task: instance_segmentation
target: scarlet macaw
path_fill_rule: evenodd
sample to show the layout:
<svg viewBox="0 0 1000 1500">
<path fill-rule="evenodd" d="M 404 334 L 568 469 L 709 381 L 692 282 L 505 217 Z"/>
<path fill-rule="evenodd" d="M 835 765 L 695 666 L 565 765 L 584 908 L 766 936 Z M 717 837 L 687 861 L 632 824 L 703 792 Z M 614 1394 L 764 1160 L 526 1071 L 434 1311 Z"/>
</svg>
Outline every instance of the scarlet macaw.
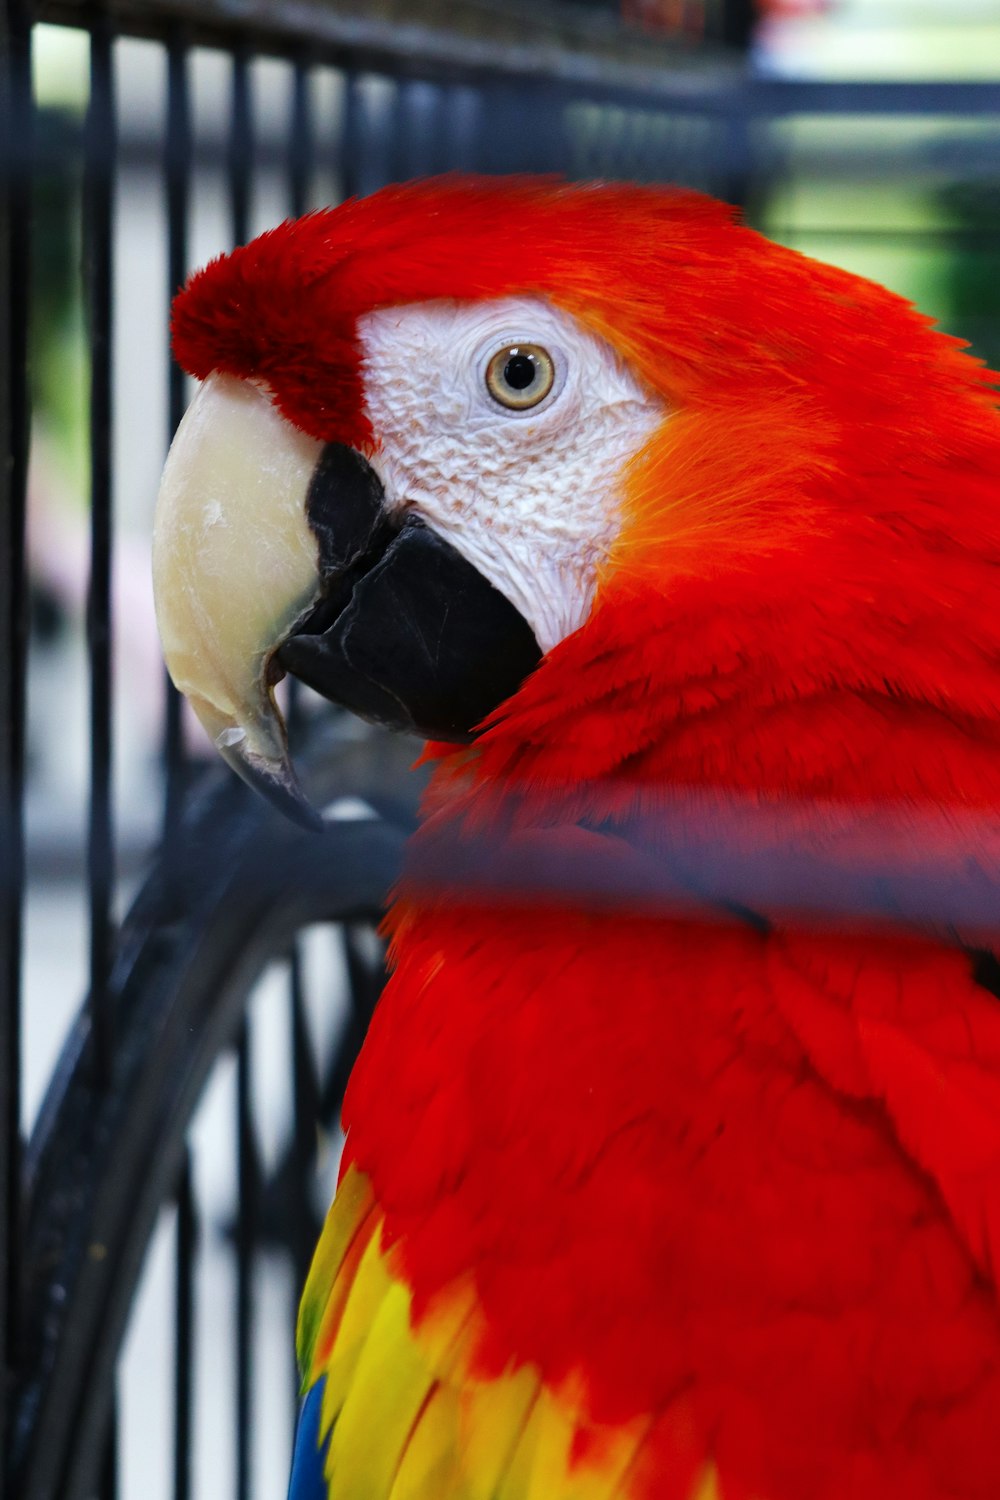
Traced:
<svg viewBox="0 0 1000 1500">
<path fill-rule="evenodd" d="M 297 802 L 271 683 L 285 668 L 366 717 L 426 734 L 436 766 L 424 835 L 489 828 L 506 847 L 623 868 L 650 856 L 628 836 L 630 811 L 646 792 L 813 807 L 830 830 L 876 808 L 991 810 L 1000 803 L 1000 425 L 990 373 L 895 294 L 765 241 L 720 204 L 684 191 L 527 180 L 446 179 L 396 188 L 279 227 L 196 274 L 174 304 L 175 354 L 202 385 L 169 456 L 156 527 L 157 604 L 169 666 L 227 757 L 274 796 Z M 1000 1015 L 990 963 L 953 940 L 796 928 L 748 907 L 720 915 L 710 899 L 677 915 L 442 892 L 410 882 L 389 915 L 393 972 L 349 1087 L 342 1177 L 305 1289 L 298 1332 L 305 1396 L 292 1488 L 298 1500 L 995 1500 L 1000 1493 L 1000 1329 L 995 1268 L 1000 1226 Z"/>
</svg>

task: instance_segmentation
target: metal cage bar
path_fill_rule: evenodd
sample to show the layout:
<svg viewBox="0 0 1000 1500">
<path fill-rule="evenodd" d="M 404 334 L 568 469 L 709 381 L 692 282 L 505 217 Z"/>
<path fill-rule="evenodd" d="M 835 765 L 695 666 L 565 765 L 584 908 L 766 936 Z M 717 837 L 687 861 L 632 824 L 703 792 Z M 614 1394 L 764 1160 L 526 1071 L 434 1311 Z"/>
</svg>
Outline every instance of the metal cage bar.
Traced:
<svg viewBox="0 0 1000 1500">
<path fill-rule="evenodd" d="M 251 1033 L 249 1019 L 244 1018 L 237 1045 L 236 1124 L 238 1186 L 239 1190 L 236 1231 L 236 1377 L 234 1418 L 236 1445 L 236 1500 L 248 1500 L 252 1492 L 251 1463 L 251 1436 L 253 1413 L 254 1338 L 253 1288 L 256 1265 L 256 1241 L 258 1214 L 259 1172 L 253 1131 L 251 1097 Z"/>
<path fill-rule="evenodd" d="M 315 1121 L 322 1119 L 320 1091 L 310 1046 L 306 1014 L 302 953 L 296 944 L 289 958 L 289 988 L 291 1037 L 294 1135 L 292 1145 L 292 1179 L 302 1184 L 307 1183 L 315 1151 Z M 306 1193 L 299 1191 L 291 1195 L 291 1232 L 294 1275 L 292 1319 L 294 1324 L 299 1294 L 305 1282 L 316 1239 L 316 1222 Z"/>
<path fill-rule="evenodd" d="M 176 1195 L 175 1331 L 173 1396 L 174 1404 L 173 1443 L 173 1500 L 190 1500 L 192 1489 L 192 1458 L 194 1390 L 194 1289 L 193 1278 L 197 1225 L 192 1180 L 190 1151 L 186 1147 L 182 1155 Z"/>
<path fill-rule="evenodd" d="M 309 206 L 312 175 L 315 164 L 315 129 L 310 91 L 311 74 L 307 57 L 298 57 L 293 66 L 291 107 L 288 125 L 288 188 L 289 210 L 292 217 L 298 217 L 304 214 Z"/>
<path fill-rule="evenodd" d="M 112 30 L 104 17 L 95 25 L 90 38 L 90 98 L 85 130 L 84 226 L 85 244 L 84 270 L 89 319 L 90 363 L 90 573 L 87 603 L 87 637 L 90 673 L 90 787 L 88 807 L 88 874 L 90 917 L 90 1012 L 93 1064 L 99 1087 L 110 1087 L 114 1055 L 113 1019 L 107 986 L 113 955 L 112 905 L 114 878 L 114 843 L 112 797 L 113 751 L 112 610 L 113 524 L 112 469 L 113 414 L 112 361 L 114 189 L 117 137 Z"/>
<path fill-rule="evenodd" d="M 119 1434 L 117 1414 L 117 1397 L 113 1395 L 111 1412 L 107 1425 L 107 1432 L 99 1479 L 99 1500 L 117 1500 L 119 1488 L 118 1479 L 119 1457 Z"/>
<path fill-rule="evenodd" d="M 187 275 L 192 161 L 192 137 L 189 77 L 189 50 L 183 31 L 174 27 L 167 42 L 167 98 L 164 152 L 164 169 L 167 222 L 167 292 L 171 299 Z M 164 840 L 168 853 L 173 850 L 182 812 L 186 775 L 181 696 L 164 672 L 165 700 L 164 735 Z M 172 357 L 167 343 L 167 436 L 171 439 L 183 415 L 185 403 L 185 381 L 183 371 Z"/>
<path fill-rule="evenodd" d="M 16 0 L 7 0 L 0 16 L 0 147 L 4 165 L 0 185 L 0 295 L 7 325 L 0 333 L 0 579 L 0 833 L 0 1133 L 0 1348 L 8 1384 L 18 1359 L 22 1231 L 21 1184 L 21 983 L 24 876 L 24 806 L 26 667 L 29 613 L 25 563 L 25 518 L 30 414 L 27 377 L 30 238 L 30 192 L 33 134 L 30 22 L 26 8 Z M 0 1441 L 8 1442 L 9 1426 L 5 1402 L 0 1422 Z M 0 1475 L 0 1497 L 8 1493 Z"/>
</svg>

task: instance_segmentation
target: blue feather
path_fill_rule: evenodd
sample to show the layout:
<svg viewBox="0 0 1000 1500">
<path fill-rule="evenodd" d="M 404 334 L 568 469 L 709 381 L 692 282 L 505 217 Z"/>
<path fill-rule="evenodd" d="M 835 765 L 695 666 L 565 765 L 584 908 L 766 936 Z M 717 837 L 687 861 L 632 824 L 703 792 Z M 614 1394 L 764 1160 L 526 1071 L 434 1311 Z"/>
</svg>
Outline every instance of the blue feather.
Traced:
<svg viewBox="0 0 1000 1500">
<path fill-rule="evenodd" d="M 288 1496 L 288 1500 L 330 1500 L 323 1470 L 328 1439 L 320 1447 L 319 1436 L 321 1409 L 325 1378 L 314 1384 L 305 1397 L 301 1406 L 296 1434 Z"/>
</svg>

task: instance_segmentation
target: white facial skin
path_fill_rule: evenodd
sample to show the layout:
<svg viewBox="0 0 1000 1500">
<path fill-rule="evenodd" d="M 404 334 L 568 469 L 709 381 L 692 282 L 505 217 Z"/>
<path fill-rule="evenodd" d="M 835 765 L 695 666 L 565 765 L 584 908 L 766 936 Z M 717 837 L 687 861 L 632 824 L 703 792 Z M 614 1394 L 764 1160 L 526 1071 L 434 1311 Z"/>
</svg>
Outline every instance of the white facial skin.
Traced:
<svg viewBox="0 0 1000 1500">
<path fill-rule="evenodd" d="M 544 652 L 584 623 L 592 604 L 599 570 L 619 529 L 622 472 L 666 415 L 661 400 L 636 382 L 607 344 L 540 298 L 508 298 L 487 303 L 425 302 L 367 314 L 359 323 L 366 405 L 379 446 L 370 459 L 385 488 L 389 508 L 414 510 L 514 604 L 531 626 Z M 551 392 L 528 410 L 509 410 L 490 394 L 485 374 L 492 356 L 507 345 L 534 344 L 546 349 L 556 370 Z"/>
</svg>

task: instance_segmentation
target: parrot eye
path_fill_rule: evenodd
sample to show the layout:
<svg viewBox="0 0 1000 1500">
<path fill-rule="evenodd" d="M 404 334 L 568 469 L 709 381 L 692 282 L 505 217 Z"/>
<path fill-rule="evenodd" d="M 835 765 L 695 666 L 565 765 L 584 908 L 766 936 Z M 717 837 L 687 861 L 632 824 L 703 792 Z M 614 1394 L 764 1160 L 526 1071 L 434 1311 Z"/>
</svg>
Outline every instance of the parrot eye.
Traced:
<svg viewBox="0 0 1000 1500">
<path fill-rule="evenodd" d="M 486 386 L 492 398 L 506 408 L 519 411 L 529 409 L 539 404 L 551 391 L 555 377 L 555 368 L 551 357 L 545 349 L 536 344 L 520 343 L 503 346 L 490 358 L 486 371 Z"/>
</svg>

